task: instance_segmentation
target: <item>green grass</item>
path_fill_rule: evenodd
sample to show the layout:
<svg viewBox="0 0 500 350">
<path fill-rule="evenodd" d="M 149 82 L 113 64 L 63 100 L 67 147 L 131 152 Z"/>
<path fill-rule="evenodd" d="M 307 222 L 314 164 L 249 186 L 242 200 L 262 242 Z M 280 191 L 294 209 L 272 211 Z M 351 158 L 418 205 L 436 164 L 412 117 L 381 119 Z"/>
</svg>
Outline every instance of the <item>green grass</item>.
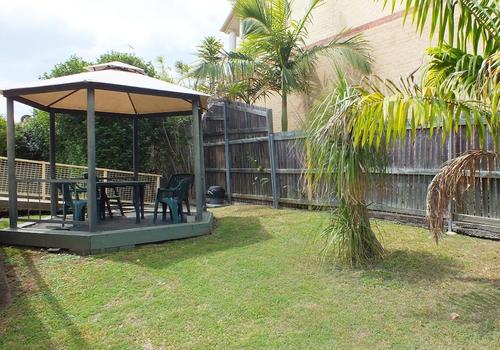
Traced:
<svg viewBox="0 0 500 350">
<path fill-rule="evenodd" d="M 318 263 L 315 235 L 327 220 L 326 214 L 252 206 L 234 206 L 214 210 L 218 222 L 215 234 L 199 238 L 146 246 L 127 251 L 84 258 L 67 254 L 53 255 L 32 250 L 4 247 L 10 279 L 16 287 L 14 304 L 0 315 L 0 349 L 75 349 L 250 348 L 330 348 L 493 349 L 500 343 L 500 243 L 459 236 L 448 237 L 437 247 L 426 230 L 384 222 L 379 222 L 387 259 L 368 269 L 351 270 Z M 451 320 L 451 313 L 458 313 L 459 319 Z"/>
</svg>

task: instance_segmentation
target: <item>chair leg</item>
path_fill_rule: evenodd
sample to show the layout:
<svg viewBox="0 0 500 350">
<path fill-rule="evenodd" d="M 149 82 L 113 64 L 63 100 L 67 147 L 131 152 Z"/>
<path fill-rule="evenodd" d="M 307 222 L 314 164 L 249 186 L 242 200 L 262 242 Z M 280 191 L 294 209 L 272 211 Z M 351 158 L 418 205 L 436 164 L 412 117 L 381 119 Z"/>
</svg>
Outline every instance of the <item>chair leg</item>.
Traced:
<svg viewBox="0 0 500 350">
<path fill-rule="evenodd" d="M 121 216 L 125 216 L 122 203 L 120 198 L 118 196 L 117 201 L 117 203 Z"/>
<path fill-rule="evenodd" d="M 179 207 L 178 203 L 175 199 L 167 198 L 167 202 L 169 207 L 170 207 L 170 211 L 172 220 L 172 223 L 176 224 L 179 223 L 179 216 L 178 207 Z"/>
<path fill-rule="evenodd" d="M 80 221 L 84 221 L 85 219 L 85 215 L 86 205 L 82 206 L 82 207 L 79 213 L 80 219 Z"/>
<path fill-rule="evenodd" d="M 165 222 L 166 220 L 167 206 L 166 204 L 162 202 L 162 221 Z"/>
<path fill-rule="evenodd" d="M 67 208 L 66 204 L 63 203 L 63 216 L 62 227 L 64 227 L 66 219 L 67 213 Z"/>
<path fill-rule="evenodd" d="M 184 214 L 182 205 L 182 201 L 181 200 L 178 204 L 178 209 L 180 216 L 181 223 L 182 222 L 184 222 Z"/>
<path fill-rule="evenodd" d="M 76 204 L 73 207 L 73 221 L 84 221 L 84 212 L 86 205 Z"/>
<path fill-rule="evenodd" d="M 153 224 L 156 224 L 157 218 L 158 207 L 159 203 L 157 199 L 155 202 L 154 210 L 153 219 Z"/>
<path fill-rule="evenodd" d="M 111 218 L 112 216 L 111 203 L 109 198 L 107 197 L 106 196 L 105 203 L 106 201 L 106 205 L 108 212 L 108 214 Z M 103 210 L 104 211 L 103 220 L 105 215 L 105 210 Z"/>
</svg>

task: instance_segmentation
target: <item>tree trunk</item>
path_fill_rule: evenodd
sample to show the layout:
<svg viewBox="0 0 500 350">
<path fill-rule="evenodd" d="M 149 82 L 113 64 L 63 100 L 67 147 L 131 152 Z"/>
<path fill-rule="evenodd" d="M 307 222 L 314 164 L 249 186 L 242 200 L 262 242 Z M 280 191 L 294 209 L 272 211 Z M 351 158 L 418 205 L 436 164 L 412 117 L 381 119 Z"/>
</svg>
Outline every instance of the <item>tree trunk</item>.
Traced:
<svg viewBox="0 0 500 350">
<path fill-rule="evenodd" d="M 288 127 L 287 110 L 287 94 L 286 89 L 282 89 L 282 100 L 281 109 L 282 107 L 281 114 L 281 131 L 288 131 Z"/>
</svg>

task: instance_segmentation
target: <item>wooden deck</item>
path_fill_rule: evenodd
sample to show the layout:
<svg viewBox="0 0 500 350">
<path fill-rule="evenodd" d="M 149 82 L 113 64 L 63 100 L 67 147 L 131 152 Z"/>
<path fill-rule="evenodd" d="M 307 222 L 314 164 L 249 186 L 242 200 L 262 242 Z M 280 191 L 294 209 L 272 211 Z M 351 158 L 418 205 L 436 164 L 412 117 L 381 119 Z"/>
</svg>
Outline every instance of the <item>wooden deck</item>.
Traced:
<svg viewBox="0 0 500 350">
<path fill-rule="evenodd" d="M 0 230 L 0 244 L 50 248 L 59 248 L 69 250 L 82 255 L 93 254 L 129 248 L 142 244 L 162 242 L 172 240 L 199 236 L 211 233 L 213 222 L 213 215 L 209 212 L 205 212 L 202 221 L 193 223 L 172 224 L 168 222 L 161 222 L 161 214 L 156 225 L 152 223 L 152 213 L 147 213 L 145 219 L 139 224 L 135 224 L 135 217 L 130 214 L 126 217 L 114 217 L 99 222 L 97 232 L 89 233 L 86 224 L 75 226 L 67 223 L 63 229 L 61 224 L 56 222 L 20 223 L 23 228 Z"/>
</svg>

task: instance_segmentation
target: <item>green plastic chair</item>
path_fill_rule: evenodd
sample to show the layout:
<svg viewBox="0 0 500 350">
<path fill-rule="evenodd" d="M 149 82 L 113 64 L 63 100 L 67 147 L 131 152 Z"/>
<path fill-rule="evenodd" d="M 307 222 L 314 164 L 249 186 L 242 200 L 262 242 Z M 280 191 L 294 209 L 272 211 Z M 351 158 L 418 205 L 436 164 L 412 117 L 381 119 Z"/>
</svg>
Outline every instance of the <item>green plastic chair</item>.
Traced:
<svg viewBox="0 0 500 350">
<path fill-rule="evenodd" d="M 165 190 L 167 190 L 172 189 L 178 186 L 180 181 L 183 180 L 187 180 L 189 183 L 189 191 L 192 189 L 194 181 L 194 175 L 189 173 L 177 173 L 179 174 L 174 174 L 170 176 L 167 183 L 166 184 L 162 184 L 161 187 Z M 189 199 L 189 195 L 186 195 L 184 199 L 183 198 L 183 202 L 186 206 L 187 212 L 189 216 L 191 213 Z"/>
<path fill-rule="evenodd" d="M 63 199 L 63 227 L 66 220 L 66 217 L 68 213 L 68 210 L 71 210 L 73 217 L 73 221 L 85 221 L 85 212 L 87 205 L 87 200 L 79 199 L 79 194 L 82 193 L 82 189 L 76 184 L 72 183 L 63 183 L 57 185 L 62 193 Z"/>
<path fill-rule="evenodd" d="M 156 225 L 158 208 L 160 203 L 162 204 L 162 220 L 166 222 L 166 214 L 167 206 L 170 210 L 171 221 L 175 224 L 184 221 L 184 215 L 183 211 L 182 204 L 186 199 L 189 196 L 190 182 L 188 179 L 181 179 L 176 187 L 172 188 L 159 188 L 157 192 L 154 210 L 153 223 Z"/>
<path fill-rule="evenodd" d="M 118 207 L 120 212 L 121 216 L 126 216 L 125 215 L 121 198 L 116 187 L 107 188 L 109 189 L 104 188 L 100 191 L 100 195 L 103 197 L 98 201 L 99 205 L 99 214 L 101 219 L 104 220 L 106 215 L 105 212 L 107 208 L 108 214 L 112 219 L 113 215 L 111 205 L 113 200 Z M 102 178 L 96 177 L 97 182 L 106 180 L 111 181 L 118 179 L 124 180 L 129 178 Z M 88 179 L 88 174 L 86 171 L 83 175 L 83 179 Z M 112 192 L 112 194 L 107 193 L 108 190 Z M 86 192 L 86 189 L 81 189 L 85 192 Z M 101 202 L 104 202 L 104 205 L 101 205 Z"/>
</svg>

